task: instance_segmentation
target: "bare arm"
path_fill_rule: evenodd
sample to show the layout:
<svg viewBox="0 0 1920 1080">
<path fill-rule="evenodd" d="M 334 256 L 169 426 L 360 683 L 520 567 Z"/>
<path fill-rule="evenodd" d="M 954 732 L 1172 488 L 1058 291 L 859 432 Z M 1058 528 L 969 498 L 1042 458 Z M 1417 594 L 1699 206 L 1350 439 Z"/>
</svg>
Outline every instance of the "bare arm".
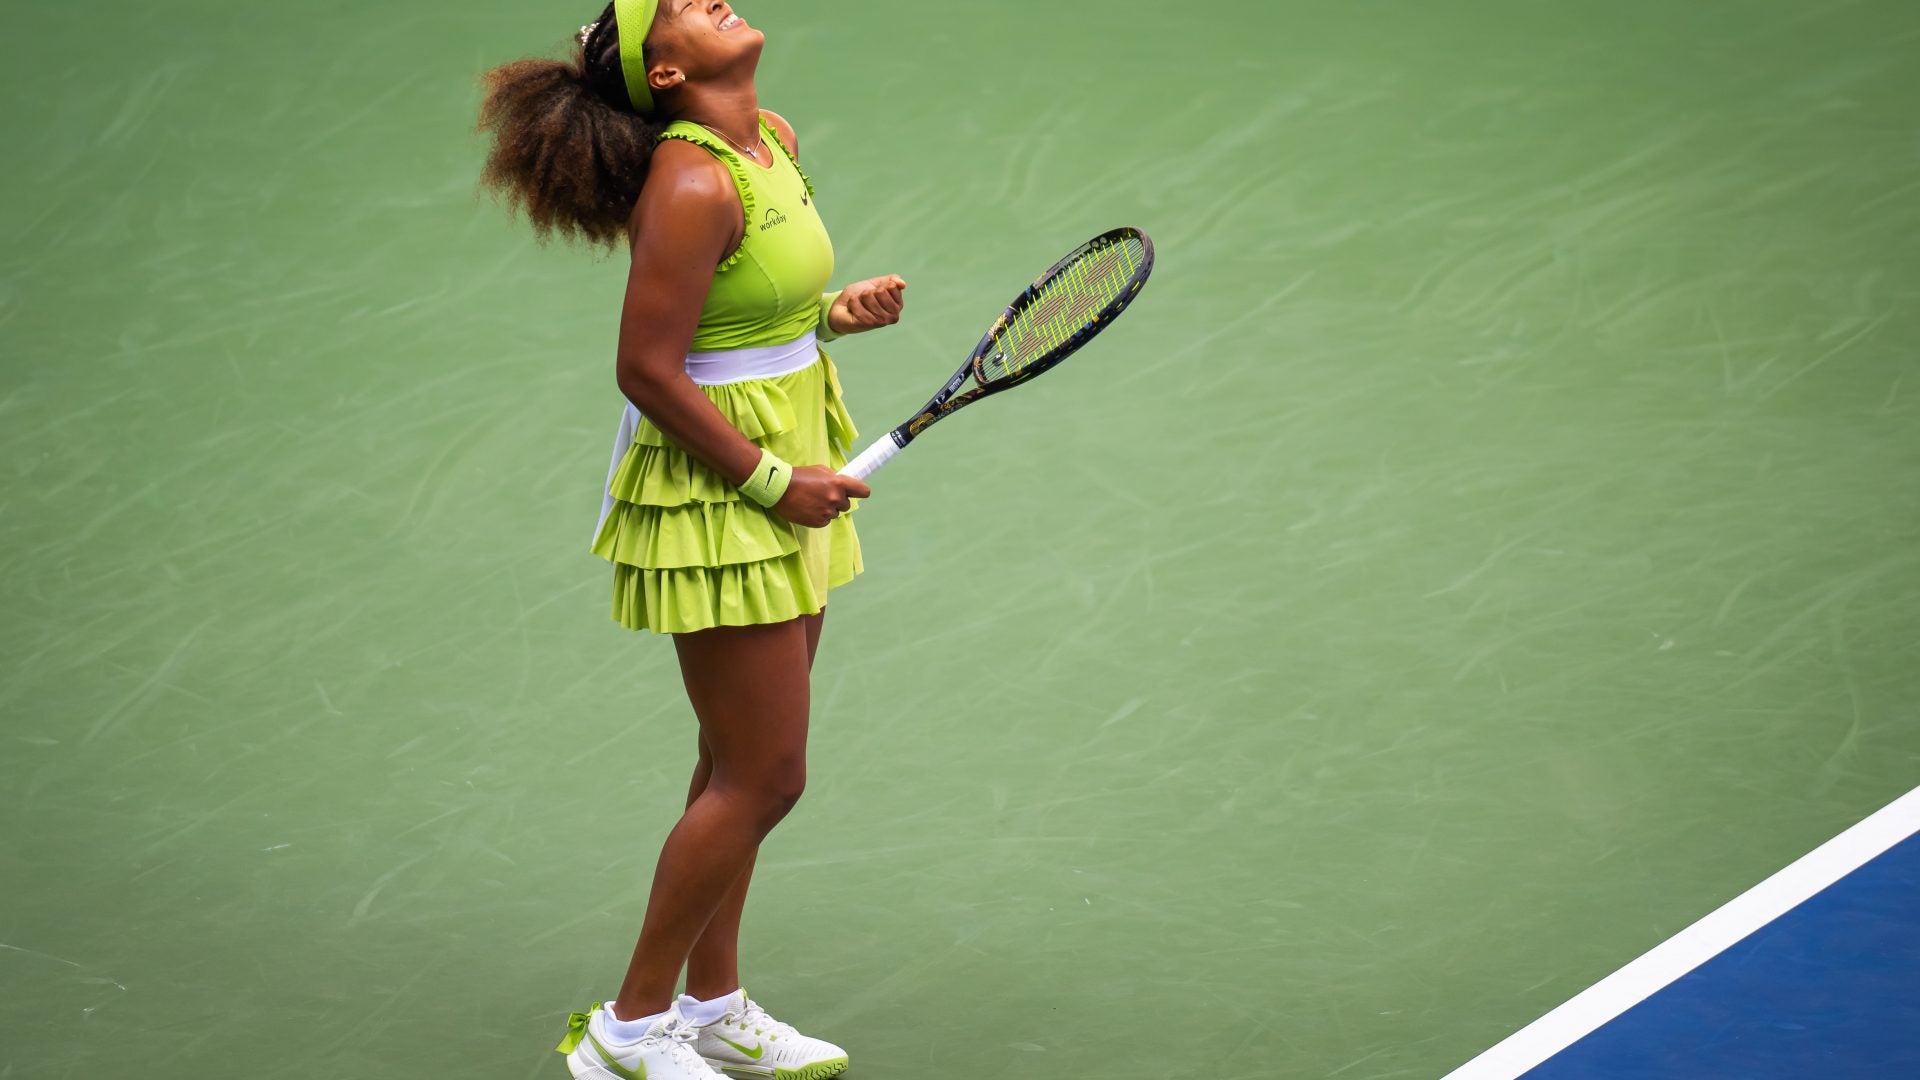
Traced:
<svg viewBox="0 0 1920 1080">
<path fill-rule="evenodd" d="M 674 443 L 737 486 L 749 478 L 760 459 L 760 449 L 738 431 L 685 373 L 685 361 L 717 265 L 739 242 L 744 228 L 737 196 L 726 170 L 702 149 L 684 142 L 666 141 L 655 150 L 646 183 L 632 217 L 635 241 L 620 330 L 616 372 L 621 392 Z"/>
</svg>

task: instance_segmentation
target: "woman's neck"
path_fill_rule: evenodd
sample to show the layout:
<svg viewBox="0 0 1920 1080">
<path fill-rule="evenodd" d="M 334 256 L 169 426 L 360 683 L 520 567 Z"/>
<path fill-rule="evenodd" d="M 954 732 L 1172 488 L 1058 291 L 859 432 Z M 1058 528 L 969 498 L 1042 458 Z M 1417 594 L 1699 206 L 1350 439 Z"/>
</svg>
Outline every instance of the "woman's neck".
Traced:
<svg viewBox="0 0 1920 1080">
<path fill-rule="evenodd" d="M 692 92 L 679 111 L 680 118 L 705 126 L 741 144 L 752 146 L 758 141 L 760 114 L 755 87 L 750 82 L 738 87 L 703 86 Z"/>
</svg>

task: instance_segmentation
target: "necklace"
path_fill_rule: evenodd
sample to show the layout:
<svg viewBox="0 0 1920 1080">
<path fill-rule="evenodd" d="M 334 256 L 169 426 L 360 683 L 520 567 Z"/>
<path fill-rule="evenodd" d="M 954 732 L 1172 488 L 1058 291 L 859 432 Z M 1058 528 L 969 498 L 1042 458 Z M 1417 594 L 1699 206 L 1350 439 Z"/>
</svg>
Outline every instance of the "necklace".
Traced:
<svg viewBox="0 0 1920 1080">
<path fill-rule="evenodd" d="M 701 125 L 711 132 L 718 135 L 727 142 L 758 163 L 760 146 L 750 148 L 735 140 L 725 132 L 711 126 Z"/>
</svg>

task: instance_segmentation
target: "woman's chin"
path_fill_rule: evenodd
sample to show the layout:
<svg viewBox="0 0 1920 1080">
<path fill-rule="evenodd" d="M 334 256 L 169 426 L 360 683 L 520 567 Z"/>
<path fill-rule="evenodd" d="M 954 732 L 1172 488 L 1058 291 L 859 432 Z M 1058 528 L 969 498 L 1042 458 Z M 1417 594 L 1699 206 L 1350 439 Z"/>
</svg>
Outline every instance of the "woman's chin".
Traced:
<svg viewBox="0 0 1920 1080">
<path fill-rule="evenodd" d="M 732 32 L 732 36 L 737 36 L 738 40 L 734 43 L 736 50 L 736 56 L 743 60 L 757 61 L 761 54 L 765 43 L 765 35 L 759 30 L 749 27 L 744 27 Z"/>
</svg>

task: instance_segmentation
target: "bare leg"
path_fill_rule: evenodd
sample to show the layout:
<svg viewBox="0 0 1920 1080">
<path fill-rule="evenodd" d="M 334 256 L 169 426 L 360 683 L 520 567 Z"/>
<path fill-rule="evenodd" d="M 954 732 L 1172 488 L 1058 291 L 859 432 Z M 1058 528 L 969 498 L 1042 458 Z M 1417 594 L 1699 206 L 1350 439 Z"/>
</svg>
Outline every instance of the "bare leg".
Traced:
<svg viewBox="0 0 1920 1080">
<path fill-rule="evenodd" d="M 781 624 L 723 628 L 676 636 L 675 641 L 689 698 L 700 723 L 708 779 L 667 839 L 658 863 L 640 938 L 613 1010 L 615 1017 L 633 1018 L 663 1011 L 670 1007 L 677 978 L 693 947 L 749 867 L 761 840 L 789 811 L 804 789 L 811 635 L 802 619 Z"/>
<path fill-rule="evenodd" d="M 702 1000 L 709 1000 L 732 992 L 742 986 L 738 968 L 738 938 L 743 909 L 753 870 L 752 859 L 736 880 L 690 953 L 687 965 L 687 994 Z M 700 739 L 699 756 L 689 794 L 690 806 L 705 788 L 711 773 L 711 755 L 703 732 Z M 801 619 L 807 630 L 809 670 L 818 647 L 824 618 L 823 613 Z"/>
</svg>

